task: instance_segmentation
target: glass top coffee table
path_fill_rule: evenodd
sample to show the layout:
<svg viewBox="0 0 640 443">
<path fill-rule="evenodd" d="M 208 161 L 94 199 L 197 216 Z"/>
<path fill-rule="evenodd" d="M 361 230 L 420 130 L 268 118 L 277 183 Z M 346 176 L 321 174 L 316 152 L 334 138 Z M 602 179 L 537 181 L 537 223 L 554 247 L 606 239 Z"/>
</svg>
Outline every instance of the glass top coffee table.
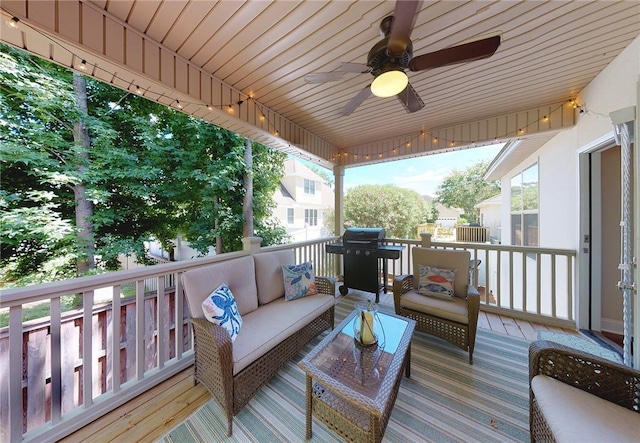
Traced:
<svg viewBox="0 0 640 443">
<path fill-rule="evenodd" d="M 410 376 L 410 354 L 411 340 L 415 326 L 415 321 L 392 314 L 378 313 L 382 329 L 377 323 L 375 331 L 380 345 L 365 347 L 355 345 L 353 325 L 357 312 L 353 311 L 306 356 L 299 362 L 299 366 L 306 374 L 306 439 L 312 438 L 312 415 L 323 422 L 330 428 L 346 439 L 352 441 L 362 441 L 379 442 L 384 434 L 399 390 L 403 369 L 407 378 Z"/>
</svg>

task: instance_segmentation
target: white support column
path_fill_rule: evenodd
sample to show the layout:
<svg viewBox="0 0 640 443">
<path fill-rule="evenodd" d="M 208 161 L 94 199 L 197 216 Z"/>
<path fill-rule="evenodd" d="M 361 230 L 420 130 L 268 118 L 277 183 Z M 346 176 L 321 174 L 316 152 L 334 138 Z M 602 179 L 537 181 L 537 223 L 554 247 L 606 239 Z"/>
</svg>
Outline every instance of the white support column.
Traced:
<svg viewBox="0 0 640 443">
<path fill-rule="evenodd" d="M 344 230 L 344 166 L 338 165 L 333 168 L 335 185 L 334 194 L 335 202 L 334 206 L 335 210 L 335 224 L 334 226 L 336 235 L 341 236 Z"/>
<path fill-rule="evenodd" d="M 335 187 L 334 192 L 334 210 L 335 220 L 334 225 L 335 235 L 342 236 L 344 229 L 344 166 L 340 165 L 336 165 L 333 170 Z M 336 275 L 342 275 L 342 254 L 336 254 L 335 269 Z"/>
</svg>

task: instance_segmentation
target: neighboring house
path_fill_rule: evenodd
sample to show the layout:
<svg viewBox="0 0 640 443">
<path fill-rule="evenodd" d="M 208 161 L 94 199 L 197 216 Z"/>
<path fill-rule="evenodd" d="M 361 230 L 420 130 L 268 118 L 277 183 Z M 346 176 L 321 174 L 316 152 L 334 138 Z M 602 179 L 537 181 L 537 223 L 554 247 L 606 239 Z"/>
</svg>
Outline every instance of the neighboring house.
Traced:
<svg viewBox="0 0 640 443">
<path fill-rule="evenodd" d="M 501 202 L 502 196 L 499 194 L 484 200 L 476 204 L 474 207 L 478 209 L 480 213 L 479 220 L 479 224 L 484 227 L 489 227 L 489 236 L 492 243 L 501 243 Z"/>
<path fill-rule="evenodd" d="M 334 191 L 325 183 L 323 178 L 312 170 L 295 159 L 290 158 L 285 161 L 285 174 L 281 181 L 281 185 L 274 195 L 274 199 L 278 204 L 272 215 L 281 222 L 294 242 L 316 239 L 329 234 L 324 227 L 324 211 L 328 208 L 334 208 Z"/>
<path fill-rule="evenodd" d="M 439 202 L 434 203 L 434 207 L 438 212 L 438 219 L 436 220 L 436 224 L 446 228 L 451 228 L 455 227 L 464 211 L 458 208 L 450 208 L 446 207 Z"/>
<path fill-rule="evenodd" d="M 528 245 L 546 248 L 563 248 L 577 251 L 580 279 L 577 283 L 576 293 L 580 299 L 578 315 L 578 326 L 621 334 L 623 327 L 623 307 L 621 293 L 616 287 L 620 274 L 621 169 L 621 148 L 615 140 L 611 114 L 637 116 L 636 104 L 638 97 L 632 92 L 637 90 L 640 47 L 640 39 L 636 39 L 580 93 L 574 104 L 568 102 L 566 106 L 576 106 L 577 122 L 573 128 L 548 133 L 545 144 L 538 148 L 542 134 L 532 142 L 525 140 L 508 143 L 488 168 L 484 178 L 491 180 L 501 180 L 501 207 L 502 245 Z M 629 203 L 632 207 L 638 200 L 638 196 L 631 196 Z M 535 255 L 527 258 L 534 267 Z"/>
</svg>

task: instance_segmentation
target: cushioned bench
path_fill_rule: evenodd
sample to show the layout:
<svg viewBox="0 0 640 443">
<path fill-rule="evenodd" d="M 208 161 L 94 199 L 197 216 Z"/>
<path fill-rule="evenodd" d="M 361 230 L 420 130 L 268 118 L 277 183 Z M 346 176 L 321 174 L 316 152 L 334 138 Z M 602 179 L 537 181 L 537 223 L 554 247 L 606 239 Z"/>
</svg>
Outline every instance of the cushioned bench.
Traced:
<svg viewBox="0 0 640 443">
<path fill-rule="evenodd" d="M 290 300 L 285 299 L 285 289 L 282 265 L 294 265 L 294 255 L 292 249 L 244 256 L 187 271 L 182 276 L 185 294 L 188 301 L 194 336 L 195 364 L 194 371 L 195 380 L 203 383 L 224 409 L 228 420 L 228 435 L 232 435 L 232 419 L 253 396 L 278 370 L 313 338 L 326 329 L 333 328 L 334 319 L 335 289 L 333 281 L 319 277 L 314 278 L 318 294 Z M 202 305 L 222 283 L 228 287 L 242 320 L 237 335 L 207 319 Z"/>
</svg>

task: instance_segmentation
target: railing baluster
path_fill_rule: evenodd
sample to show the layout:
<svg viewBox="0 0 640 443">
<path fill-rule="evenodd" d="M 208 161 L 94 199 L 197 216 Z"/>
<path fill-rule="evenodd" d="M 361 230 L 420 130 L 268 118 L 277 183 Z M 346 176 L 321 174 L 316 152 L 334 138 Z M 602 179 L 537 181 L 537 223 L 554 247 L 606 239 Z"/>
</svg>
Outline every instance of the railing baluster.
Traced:
<svg viewBox="0 0 640 443">
<path fill-rule="evenodd" d="M 51 421 L 53 425 L 59 423 L 61 418 L 62 396 L 62 376 L 61 361 L 62 357 L 61 346 L 61 301 L 59 296 L 51 299 L 50 313 L 51 317 L 50 334 L 50 346 L 51 352 L 50 356 L 51 366 Z"/>
<path fill-rule="evenodd" d="M 156 339 L 157 351 L 157 368 L 162 369 L 166 360 L 165 351 L 165 342 L 166 338 L 165 331 L 165 318 L 164 314 L 165 310 L 165 288 L 164 275 L 157 276 L 156 307 L 156 328 L 157 334 L 156 332 L 157 341 Z"/>
<path fill-rule="evenodd" d="M 502 269 L 501 265 L 502 257 L 502 251 L 497 251 L 497 262 L 496 266 L 497 272 L 496 285 L 497 283 L 496 292 L 496 304 L 499 308 L 501 305 L 502 283 Z"/>
<path fill-rule="evenodd" d="M 8 410 L 9 420 L 9 438 L 11 442 L 18 442 L 22 441 L 23 427 L 23 412 L 24 408 L 22 391 L 23 373 L 23 343 L 22 320 L 22 305 L 10 307 L 9 318 L 9 396 L 9 406 Z"/>
<path fill-rule="evenodd" d="M 85 409 L 89 408 L 93 403 L 93 320 L 93 309 L 94 291 L 90 290 L 83 293 L 82 347 L 82 373 L 83 405 Z"/>
<path fill-rule="evenodd" d="M 121 364 L 120 353 L 120 338 L 121 334 L 120 330 L 121 312 L 121 285 L 114 285 L 112 291 L 112 306 L 111 343 L 111 392 L 116 393 L 120 390 L 120 386 L 121 382 L 120 377 Z"/>
<path fill-rule="evenodd" d="M 540 253 L 537 253 L 536 256 L 536 290 L 536 313 L 539 314 L 541 313 L 542 297 L 542 280 L 541 275 L 542 269 L 541 265 L 542 257 Z"/>
<path fill-rule="evenodd" d="M 552 284 L 551 291 L 551 313 L 552 317 L 556 318 L 556 289 L 557 291 L 556 282 L 556 255 L 552 253 L 551 258 L 551 280 Z"/>
<path fill-rule="evenodd" d="M 183 329 L 184 319 L 184 307 L 181 277 L 181 273 L 176 273 L 174 277 L 175 289 L 174 297 L 175 309 L 175 330 L 174 334 L 175 338 L 175 351 L 176 359 L 180 359 L 184 351 Z"/>
<path fill-rule="evenodd" d="M 136 379 L 139 381 L 144 378 L 145 364 L 145 336 L 144 338 L 145 330 L 145 302 L 144 298 L 145 290 L 145 284 L 144 280 L 138 280 L 136 283 L 136 301 L 135 305 L 136 309 L 136 323 L 135 327 L 136 333 L 136 359 L 135 363 L 136 367 Z"/>
</svg>

